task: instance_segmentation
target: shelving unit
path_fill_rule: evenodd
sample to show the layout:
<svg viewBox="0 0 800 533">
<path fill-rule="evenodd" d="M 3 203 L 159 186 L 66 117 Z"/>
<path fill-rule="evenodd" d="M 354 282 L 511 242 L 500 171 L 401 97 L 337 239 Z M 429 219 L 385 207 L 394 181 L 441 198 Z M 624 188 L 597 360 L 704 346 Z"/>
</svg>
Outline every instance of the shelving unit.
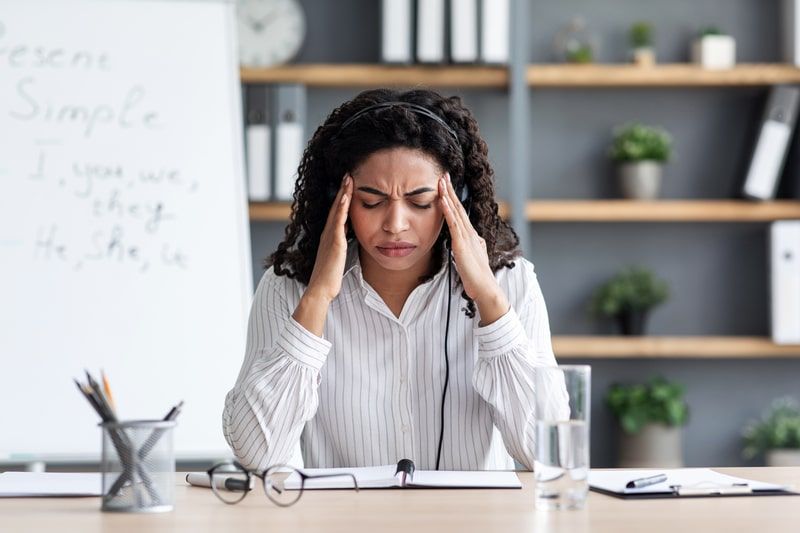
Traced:
<svg viewBox="0 0 800 533">
<path fill-rule="evenodd" d="M 500 205 L 501 217 L 510 220 L 523 243 L 529 242 L 530 223 L 658 222 L 663 223 L 764 223 L 785 219 L 800 219 L 800 201 L 749 202 L 744 200 L 722 199 L 641 201 L 594 199 L 527 200 L 527 184 L 533 178 L 528 171 L 530 113 L 528 101 L 531 90 L 555 88 L 654 88 L 766 87 L 776 84 L 800 84 L 800 68 L 790 65 L 766 63 L 742 64 L 727 70 L 706 70 L 690 64 L 659 64 L 652 67 L 640 67 L 628 64 L 603 64 L 583 65 L 527 63 L 528 8 L 526 1 L 512 1 L 511 60 L 508 66 L 458 65 L 419 65 L 397 66 L 378 64 L 299 64 L 260 69 L 240 69 L 241 83 L 301 83 L 313 88 L 366 88 L 379 86 L 398 87 L 424 86 L 460 89 L 495 89 L 507 92 L 509 104 L 510 171 L 508 175 L 508 199 Z M 800 357 L 800 346 L 778 346 L 765 337 L 716 336 L 664 337 L 553 336 L 554 351 L 559 358 L 781 358 Z M 282 222 L 288 220 L 291 205 L 285 202 L 250 203 L 250 219 L 259 222 Z"/>
</svg>

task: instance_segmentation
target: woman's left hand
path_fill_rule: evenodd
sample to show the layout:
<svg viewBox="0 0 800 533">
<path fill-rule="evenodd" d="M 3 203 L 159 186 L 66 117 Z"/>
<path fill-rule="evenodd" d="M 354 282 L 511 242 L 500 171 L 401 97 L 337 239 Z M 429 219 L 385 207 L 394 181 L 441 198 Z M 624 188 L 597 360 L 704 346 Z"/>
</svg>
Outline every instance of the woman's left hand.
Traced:
<svg viewBox="0 0 800 533">
<path fill-rule="evenodd" d="M 503 314 L 508 306 L 504 295 L 495 278 L 490 266 L 485 240 L 475 230 L 451 183 L 449 172 L 439 179 L 439 198 L 449 230 L 451 237 L 451 246 L 457 271 L 461 279 L 466 294 L 475 301 L 479 308 L 482 318 L 490 318 L 484 316 L 484 310 L 488 307 L 504 308 Z"/>
</svg>

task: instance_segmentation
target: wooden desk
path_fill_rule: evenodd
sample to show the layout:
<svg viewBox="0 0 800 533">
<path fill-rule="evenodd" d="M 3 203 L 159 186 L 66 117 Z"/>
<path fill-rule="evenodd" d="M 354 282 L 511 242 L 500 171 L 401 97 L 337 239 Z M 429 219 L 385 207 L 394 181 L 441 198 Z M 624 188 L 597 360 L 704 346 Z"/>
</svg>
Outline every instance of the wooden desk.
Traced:
<svg viewBox="0 0 800 533">
<path fill-rule="evenodd" d="M 396 531 L 406 533 L 453 531 L 509 532 L 520 531 L 616 532 L 620 531 L 686 533 L 705 531 L 775 533 L 800 531 L 800 497 L 788 496 L 626 501 L 591 492 L 585 510 L 549 512 L 535 510 L 533 500 L 533 478 L 531 473 L 520 473 L 523 490 L 415 490 L 307 491 L 294 507 L 278 508 L 266 499 L 260 488 L 234 507 L 223 504 L 207 489 L 186 486 L 180 477 L 174 512 L 161 514 L 116 514 L 99 512 L 99 498 L 51 499 L 0 499 L 0 532 L 56 531 L 89 533 L 96 532 L 197 532 L 216 531 L 274 533 L 294 533 L 299 531 L 354 532 Z M 718 470 L 733 475 L 800 487 L 800 467 L 786 468 L 727 468 Z"/>
</svg>

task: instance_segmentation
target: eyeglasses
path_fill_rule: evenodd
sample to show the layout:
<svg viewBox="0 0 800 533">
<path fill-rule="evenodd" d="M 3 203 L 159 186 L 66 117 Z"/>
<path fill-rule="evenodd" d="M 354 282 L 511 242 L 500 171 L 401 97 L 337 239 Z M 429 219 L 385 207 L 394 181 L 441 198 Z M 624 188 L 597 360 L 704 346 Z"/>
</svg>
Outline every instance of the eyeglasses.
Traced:
<svg viewBox="0 0 800 533">
<path fill-rule="evenodd" d="M 260 479 L 266 496 L 274 503 L 282 507 L 289 507 L 298 501 L 302 495 L 307 480 L 323 478 L 341 477 L 349 479 L 342 488 L 353 488 L 358 491 L 358 485 L 354 475 L 347 473 L 323 474 L 310 475 L 305 473 L 301 470 L 285 464 L 272 465 L 261 472 L 250 472 L 237 461 L 218 463 L 207 471 L 211 488 L 214 494 L 222 501 L 227 504 L 235 504 L 241 501 L 252 489 L 255 476 Z"/>
</svg>

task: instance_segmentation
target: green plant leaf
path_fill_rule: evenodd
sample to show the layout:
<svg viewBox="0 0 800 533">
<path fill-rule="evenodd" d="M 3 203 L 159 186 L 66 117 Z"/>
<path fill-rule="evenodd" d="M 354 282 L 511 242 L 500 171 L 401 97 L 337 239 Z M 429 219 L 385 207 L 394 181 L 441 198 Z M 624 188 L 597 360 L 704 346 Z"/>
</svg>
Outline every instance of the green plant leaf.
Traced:
<svg viewBox="0 0 800 533">
<path fill-rule="evenodd" d="M 774 400 L 769 408 L 763 412 L 760 420 L 752 420 L 748 422 L 742 432 L 743 449 L 741 454 L 746 458 L 751 458 L 768 450 L 781 448 L 800 449 L 800 404 L 794 399 L 790 397 L 784 397 Z"/>
<path fill-rule="evenodd" d="M 670 158 L 672 150 L 672 137 L 667 131 L 660 127 L 654 127 L 636 123 L 631 123 L 616 129 L 612 144 L 609 150 L 610 157 L 616 162 L 632 162 L 646 160 L 665 162 Z"/>
<path fill-rule="evenodd" d="M 597 316 L 615 317 L 625 311 L 646 311 L 666 301 L 669 295 L 669 290 L 665 282 L 656 278 L 652 271 L 638 267 L 629 267 L 622 270 L 608 281 L 595 289 L 589 305 L 590 312 Z"/>
<path fill-rule="evenodd" d="M 685 424 L 688 420 L 688 406 L 683 398 L 683 387 L 678 384 L 669 382 L 661 378 L 655 378 L 644 384 L 633 384 L 629 385 L 613 384 L 607 392 L 605 400 L 607 405 L 624 430 L 630 434 L 638 433 L 647 423 L 660 423 L 673 426 Z"/>
</svg>

